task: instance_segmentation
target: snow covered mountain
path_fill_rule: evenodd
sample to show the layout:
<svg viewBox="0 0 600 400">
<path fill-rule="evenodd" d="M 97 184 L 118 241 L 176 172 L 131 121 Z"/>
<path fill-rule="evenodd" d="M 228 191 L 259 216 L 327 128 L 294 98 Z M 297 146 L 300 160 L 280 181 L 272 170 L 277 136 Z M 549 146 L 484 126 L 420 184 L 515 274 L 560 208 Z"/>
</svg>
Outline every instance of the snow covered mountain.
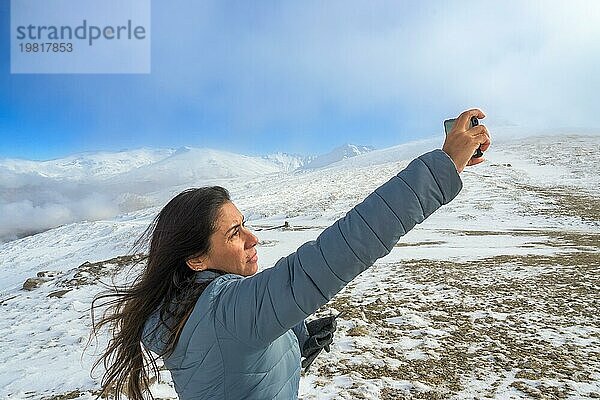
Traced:
<svg viewBox="0 0 600 400">
<path fill-rule="evenodd" d="M 340 292 L 320 313 L 342 312 L 331 353 L 318 357 L 312 369 L 301 380 L 300 399 L 483 398 L 593 398 L 600 394 L 600 317 L 597 308 L 597 290 L 600 278 L 600 136 L 559 136 L 495 140 L 484 164 L 466 169 L 461 176 L 464 186 L 458 197 L 403 237 L 391 252 Z M 0 349 L 0 399 L 92 399 L 98 388 L 100 370 L 90 377 L 90 365 L 109 338 L 104 332 L 99 336 L 98 344 L 83 352 L 90 331 L 90 301 L 113 277 L 118 285 L 131 281 L 141 266 L 131 268 L 136 256 L 128 254 L 133 243 L 159 210 L 159 204 L 100 220 L 66 224 L 38 234 L 0 244 Z M 269 172 L 265 163 L 236 158 L 237 162 L 247 162 L 259 175 L 231 178 L 232 166 L 211 183 L 226 186 L 260 240 L 261 269 L 267 268 L 308 240 L 314 240 L 323 229 L 408 164 L 413 157 L 441 145 L 438 139 L 378 150 L 298 173 Z M 175 394 L 167 370 L 152 387 L 155 397 L 174 400 Z M 199 154 L 184 149 L 161 160 L 177 169 Z M 181 189 L 176 186 L 162 188 L 165 194 Z"/>
<path fill-rule="evenodd" d="M 303 166 L 312 161 L 316 156 L 306 156 L 296 155 L 280 152 L 263 156 L 263 158 L 276 164 L 280 166 L 281 170 L 285 172 L 290 172 Z"/>
<path fill-rule="evenodd" d="M 21 175 L 31 174 L 41 177 L 65 180 L 77 180 L 95 178 L 107 178 L 147 165 L 155 163 L 173 154 L 175 150 L 169 149 L 143 149 L 114 152 L 105 152 L 83 153 L 58 159 L 46 161 L 34 161 L 19 159 L 0 159 L 0 174 L 10 173 Z"/>
<path fill-rule="evenodd" d="M 202 149 L 187 147 L 182 147 L 168 157 L 154 163 L 143 166 L 120 175 L 117 179 L 120 182 L 151 182 L 155 184 L 173 186 L 186 183 L 195 185 L 203 181 L 217 179 L 247 177 L 252 177 L 280 172 L 280 167 L 271 161 L 258 157 L 251 157 L 228 152 L 209 149 Z"/>
<path fill-rule="evenodd" d="M 362 146 L 350 144 L 347 144 L 336 148 L 330 152 L 316 157 L 301 168 L 304 169 L 313 169 L 322 168 L 337 162 L 353 157 L 373 151 L 375 148 L 368 146 Z"/>
</svg>

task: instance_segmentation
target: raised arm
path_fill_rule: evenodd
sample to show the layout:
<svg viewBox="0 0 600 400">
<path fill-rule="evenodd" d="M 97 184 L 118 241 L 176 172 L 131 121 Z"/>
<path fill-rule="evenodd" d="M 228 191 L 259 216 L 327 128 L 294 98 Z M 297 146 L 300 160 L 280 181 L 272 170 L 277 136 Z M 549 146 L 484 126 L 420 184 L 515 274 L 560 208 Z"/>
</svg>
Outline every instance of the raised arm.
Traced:
<svg viewBox="0 0 600 400">
<path fill-rule="evenodd" d="M 304 319 L 326 303 L 348 283 L 378 259 L 388 254 L 402 236 L 440 207 L 453 199 L 460 191 L 462 184 L 453 160 L 443 150 L 434 150 L 415 159 L 402 171 L 378 188 L 344 216 L 322 232 L 315 241 L 310 241 L 300 246 L 297 251 L 278 261 L 275 266 L 250 277 L 237 280 L 223 280 L 216 282 L 215 317 L 228 331 L 250 346 L 262 346 L 268 344 Z"/>
</svg>

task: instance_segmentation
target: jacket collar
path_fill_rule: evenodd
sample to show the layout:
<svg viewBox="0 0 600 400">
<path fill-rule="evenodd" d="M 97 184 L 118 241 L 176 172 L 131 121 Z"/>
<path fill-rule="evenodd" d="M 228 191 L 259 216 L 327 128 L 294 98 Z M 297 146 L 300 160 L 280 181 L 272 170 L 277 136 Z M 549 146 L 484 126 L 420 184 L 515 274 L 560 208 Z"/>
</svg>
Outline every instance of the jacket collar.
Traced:
<svg viewBox="0 0 600 400">
<path fill-rule="evenodd" d="M 196 272 L 195 277 L 195 281 L 198 283 L 204 283 L 208 281 L 211 281 L 220 276 L 224 274 L 223 272 L 215 270 L 206 270 L 202 271 Z"/>
</svg>

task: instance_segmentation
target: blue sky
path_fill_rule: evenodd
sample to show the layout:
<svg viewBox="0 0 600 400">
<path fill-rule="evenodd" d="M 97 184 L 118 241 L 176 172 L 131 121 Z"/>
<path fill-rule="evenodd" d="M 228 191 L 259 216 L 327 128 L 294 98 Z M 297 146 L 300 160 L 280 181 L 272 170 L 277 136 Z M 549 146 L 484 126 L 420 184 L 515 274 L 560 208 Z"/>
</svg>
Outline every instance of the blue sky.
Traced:
<svg viewBox="0 0 600 400">
<path fill-rule="evenodd" d="M 488 115 L 487 124 L 499 132 L 509 128 L 525 133 L 564 130 L 600 132 L 597 95 L 600 91 L 600 4 L 596 1 L 331 1 L 185 1 L 152 1 L 151 52 L 151 74 L 10 74 L 10 1 L 0 0 L 0 157 L 48 159 L 84 151 L 117 150 L 144 147 L 208 147 L 251 155 L 280 151 L 316 155 L 348 142 L 381 148 L 442 133 L 442 121 L 469 107 L 480 106 Z"/>
</svg>

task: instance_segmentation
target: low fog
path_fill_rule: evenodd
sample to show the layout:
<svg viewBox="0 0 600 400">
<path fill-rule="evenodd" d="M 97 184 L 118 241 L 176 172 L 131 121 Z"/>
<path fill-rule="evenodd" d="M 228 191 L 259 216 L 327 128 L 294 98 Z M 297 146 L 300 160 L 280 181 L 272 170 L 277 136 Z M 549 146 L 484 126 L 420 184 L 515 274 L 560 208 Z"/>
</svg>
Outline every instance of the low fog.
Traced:
<svg viewBox="0 0 600 400">
<path fill-rule="evenodd" d="M 159 181 L 154 178 L 151 171 L 146 171 L 147 167 L 169 158 L 175 152 L 171 150 L 158 150 L 140 149 L 136 150 L 111 153 L 100 152 L 77 155 L 49 161 L 37 161 L 6 159 L 0 159 L 0 241 L 5 242 L 29 235 L 62 225 L 85 220 L 98 220 L 112 218 L 117 215 L 149 207 L 160 202 L 160 196 L 154 193 L 164 188 L 182 183 L 178 173 L 173 173 Z"/>
<path fill-rule="evenodd" d="M 119 214 L 144 208 L 152 205 L 150 198 L 142 194 L 133 192 L 125 185 L 116 185 L 109 182 L 90 177 L 89 182 L 83 183 L 66 181 L 62 179 L 40 177 L 35 174 L 13 174 L 2 171 L 0 175 L 1 184 L 0 191 L 0 241 L 4 242 L 32 234 L 65 224 L 85 220 L 97 220 L 111 218 Z"/>
</svg>

